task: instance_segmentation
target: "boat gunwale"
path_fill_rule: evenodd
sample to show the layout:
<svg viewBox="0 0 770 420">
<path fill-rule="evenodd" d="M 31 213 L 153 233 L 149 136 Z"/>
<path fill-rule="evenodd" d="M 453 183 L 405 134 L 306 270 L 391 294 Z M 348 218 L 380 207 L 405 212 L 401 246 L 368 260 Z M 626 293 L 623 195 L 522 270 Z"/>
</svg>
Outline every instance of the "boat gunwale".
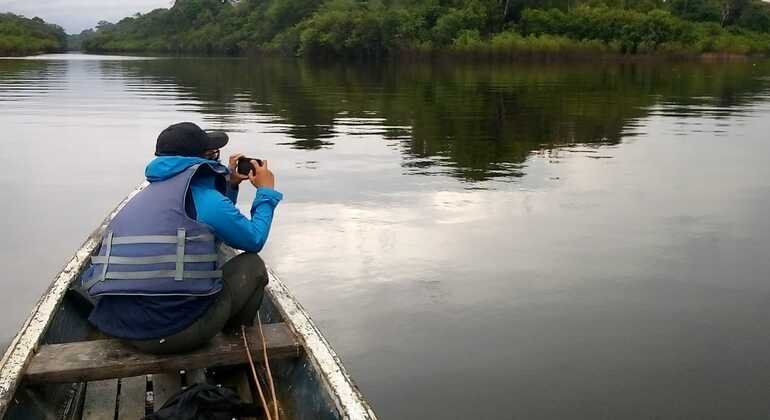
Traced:
<svg viewBox="0 0 770 420">
<path fill-rule="evenodd" d="M 96 229 L 92 232 L 70 260 L 56 276 L 51 284 L 38 301 L 14 338 L 9 345 L 0 361 L 0 418 L 4 417 L 19 385 L 24 372 L 46 333 L 65 294 L 73 280 L 81 274 L 90 258 L 101 242 L 101 237 L 104 231 L 115 216 L 133 197 L 150 184 L 144 181 L 131 192 L 113 209 Z"/>
<path fill-rule="evenodd" d="M 342 419 L 369 420 L 377 420 L 376 415 L 347 372 L 339 357 L 312 320 L 307 312 L 279 278 L 274 270 L 268 268 L 269 281 L 266 287 L 266 292 L 290 329 L 294 332 L 300 343 L 305 349 L 305 354 L 315 371 L 319 373 L 322 385 L 331 397 Z"/>
<path fill-rule="evenodd" d="M 51 324 L 66 292 L 71 284 L 84 270 L 88 261 L 100 244 L 103 233 L 118 212 L 137 194 L 150 184 L 146 181 L 140 184 L 121 201 L 89 236 L 70 260 L 60 272 L 36 304 L 16 335 L 9 345 L 0 361 L 0 419 L 4 417 L 20 384 L 25 371 Z M 329 396 L 342 419 L 369 420 L 376 420 L 376 416 L 359 390 L 350 377 L 336 354 L 306 311 L 272 269 L 268 269 L 270 280 L 266 287 L 266 291 L 273 304 L 305 350 L 305 354 L 314 369 L 319 375 L 320 382 Z"/>
</svg>

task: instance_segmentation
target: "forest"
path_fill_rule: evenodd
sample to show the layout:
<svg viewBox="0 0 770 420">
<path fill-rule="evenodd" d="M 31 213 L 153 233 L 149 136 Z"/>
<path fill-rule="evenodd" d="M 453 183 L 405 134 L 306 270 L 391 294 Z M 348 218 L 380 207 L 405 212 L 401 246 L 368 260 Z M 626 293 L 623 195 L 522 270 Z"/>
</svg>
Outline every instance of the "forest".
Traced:
<svg viewBox="0 0 770 420">
<path fill-rule="evenodd" d="M 159 9 L 125 18 L 116 23 L 100 22 L 98 26 L 81 34 L 83 50 L 91 51 L 224 54 L 239 55 L 255 52 L 278 52 L 288 55 L 376 58 L 391 55 L 445 52 L 499 56 L 589 54 L 594 53 L 695 55 L 704 53 L 747 54 L 766 54 L 770 52 L 770 4 L 756 0 L 414 0 L 176 0 L 171 9 Z"/>
<path fill-rule="evenodd" d="M 60 26 L 48 23 L 37 17 L 30 19 L 10 13 L 0 13 L 0 56 L 16 56 L 47 52 L 61 51 L 66 49 L 67 36 Z"/>
</svg>

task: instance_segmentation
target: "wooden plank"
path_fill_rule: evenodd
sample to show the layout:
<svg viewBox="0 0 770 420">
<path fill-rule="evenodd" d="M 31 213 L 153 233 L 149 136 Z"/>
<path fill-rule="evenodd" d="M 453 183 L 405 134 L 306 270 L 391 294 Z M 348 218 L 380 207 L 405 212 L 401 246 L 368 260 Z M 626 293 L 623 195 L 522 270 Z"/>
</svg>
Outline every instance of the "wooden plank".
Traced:
<svg viewBox="0 0 770 420">
<path fill-rule="evenodd" d="M 23 374 L 32 358 L 37 347 L 52 321 L 62 299 L 68 289 L 71 282 L 77 279 L 89 261 L 92 253 L 96 250 L 100 243 L 101 235 L 117 213 L 137 194 L 147 186 L 148 182 L 143 182 L 132 192 L 106 217 L 98 228 L 94 230 L 75 254 L 53 281 L 51 285 L 34 307 L 31 313 L 7 348 L 0 362 L 0 418 L 3 418 L 9 405 L 12 401 Z"/>
<path fill-rule="evenodd" d="M 152 374 L 154 402 L 154 410 L 156 411 L 162 407 L 164 403 L 168 400 L 175 394 L 181 390 L 181 375 L 177 372 L 173 372 L 169 373 Z"/>
<path fill-rule="evenodd" d="M 115 418 L 116 405 L 118 388 L 118 379 L 109 379 L 111 380 L 95 381 L 87 383 L 85 400 L 82 420 L 111 420 Z"/>
<path fill-rule="evenodd" d="M 81 420 L 87 384 L 85 383 L 80 383 L 74 386 L 75 388 L 72 399 L 68 400 L 65 406 L 63 415 L 60 420 Z"/>
<path fill-rule="evenodd" d="M 126 377 L 177 370 L 243 364 L 247 361 L 242 339 L 239 334 L 219 334 L 202 348 L 188 353 L 165 355 L 154 355 L 141 353 L 132 347 L 118 340 L 100 340 L 42 346 L 37 354 L 32 360 L 25 374 L 26 380 L 32 383 L 63 382 L 74 382 Z M 286 325 L 281 323 L 263 325 L 265 339 L 270 358 L 282 358 L 299 357 L 302 348 Z M 251 327 L 246 329 L 251 349 L 261 348 L 257 327 Z"/>
<path fill-rule="evenodd" d="M 145 375 L 138 376 L 120 379 L 120 394 L 118 400 L 118 420 L 134 420 L 139 419 L 145 416 L 145 411 L 147 392 L 147 379 Z"/>
</svg>

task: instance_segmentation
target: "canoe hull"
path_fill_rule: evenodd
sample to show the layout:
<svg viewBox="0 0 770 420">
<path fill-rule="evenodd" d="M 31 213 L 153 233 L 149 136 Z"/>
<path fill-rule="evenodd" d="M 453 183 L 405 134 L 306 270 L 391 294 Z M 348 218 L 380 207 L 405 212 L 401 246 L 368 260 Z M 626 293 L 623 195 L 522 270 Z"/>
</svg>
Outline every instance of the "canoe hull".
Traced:
<svg viewBox="0 0 770 420">
<path fill-rule="evenodd" d="M 100 334 L 86 321 L 92 303 L 69 287 L 85 268 L 90 256 L 96 252 L 102 233 L 114 215 L 138 192 L 147 185 L 143 183 L 123 201 L 88 238 L 69 263 L 55 279 L 7 350 L 0 364 L 0 418 L 7 420 L 38 419 L 80 419 L 85 387 L 83 383 L 74 383 L 34 385 L 23 383 L 24 372 L 39 345 L 84 341 L 95 338 Z M 263 323 L 284 322 L 293 333 L 303 348 L 301 357 L 274 360 L 271 366 L 282 408 L 290 419 L 377 419 L 374 413 L 346 372 L 338 357 L 305 311 L 274 272 L 270 270 L 270 277 L 260 314 Z"/>
</svg>

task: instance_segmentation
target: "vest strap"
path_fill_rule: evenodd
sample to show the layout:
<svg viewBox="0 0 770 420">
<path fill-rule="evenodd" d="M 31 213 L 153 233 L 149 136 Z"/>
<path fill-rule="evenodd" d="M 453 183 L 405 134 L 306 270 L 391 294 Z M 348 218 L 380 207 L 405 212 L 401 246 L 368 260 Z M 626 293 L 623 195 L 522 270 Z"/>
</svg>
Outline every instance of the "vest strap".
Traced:
<svg viewBox="0 0 770 420">
<path fill-rule="evenodd" d="M 99 274 L 93 276 L 92 278 L 85 282 L 83 284 L 84 289 L 87 290 L 97 283 L 103 280 L 107 272 L 110 261 L 111 247 L 113 240 L 113 232 L 109 230 L 102 244 L 105 249 L 105 255 L 99 257 L 102 261 L 103 267 Z M 94 259 L 93 255 L 91 258 Z"/>
<path fill-rule="evenodd" d="M 177 255 L 165 255 L 161 256 L 139 257 L 128 257 L 110 256 L 109 261 L 110 264 L 123 265 L 145 265 L 177 262 Z M 217 254 L 204 254 L 200 255 L 184 255 L 184 263 L 193 263 L 216 262 L 218 257 Z M 107 260 L 106 256 L 92 256 L 91 259 L 92 264 L 105 264 Z"/>
<path fill-rule="evenodd" d="M 101 276 L 103 279 L 106 272 L 107 272 L 110 260 L 112 242 L 113 240 L 113 232 L 109 230 L 104 244 L 105 248 L 105 261 Z"/>
<path fill-rule="evenodd" d="M 82 282 L 82 288 L 87 291 L 97 283 L 103 280 L 102 276 L 102 272 L 98 274 L 92 274 L 91 278 Z"/>
<path fill-rule="evenodd" d="M 175 278 L 176 274 L 176 270 L 160 270 L 156 271 L 123 272 L 107 272 L 104 279 L 111 280 L 139 280 L 163 278 Z M 221 270 L 214 271 L 183 271 L 183 279 L 202 279 L 219 278 L 223 275 Z"/>
<path fill-rule="evenodd" d="M 177 229 L 176 263 L 176 272 L 174 278 L 177 281 L 183 281 L 184 263 L 185 246 L 186 238 L 185 240 L 186 232 L 184 228 Z"/>
<path fill-rule="evenodd" d="M 127 236 L 117 237 L 113 239 L 112 244 L 116 245 L 137 244 L 174 244 L 178 243 L 178 235 L 142 235 L 138 236 Z M 214 241 L 215 239 L 214 235 L 208 234 L 203 234 L 201 235 L 186 237 L 186 240 L 191 241 Z"/>
</svg>

